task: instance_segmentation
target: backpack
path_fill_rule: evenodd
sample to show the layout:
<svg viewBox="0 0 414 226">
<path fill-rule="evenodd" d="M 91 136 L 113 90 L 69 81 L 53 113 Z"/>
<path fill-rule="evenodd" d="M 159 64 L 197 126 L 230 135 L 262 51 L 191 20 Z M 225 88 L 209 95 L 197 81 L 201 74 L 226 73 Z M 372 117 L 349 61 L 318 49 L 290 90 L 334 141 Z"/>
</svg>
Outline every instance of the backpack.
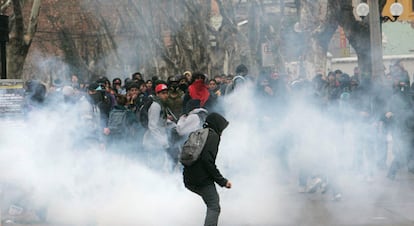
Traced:
<svg viewBox="0 0 414 226">
<path fill-rule="evenodd" d="M 245 83 L 246 79 L 244 76 L 238 75 L 236 76 L 232 79 L 232 83 L 228 86 L 227 87 L 225 92 L 226 94 L 230 94 L 232 92 L 238 87 L 239 87 L 243 84 Z"/>
<path fill-rule="evenodd" d="M 150 96 L 144 100 L 144 102 L 139 109 L 139 120 L 141 124 L 144 128 L 148 129 L 148 120 L 149 122 L 148 115 L 148 111 L 150 107 L 154 101 L 153 97 L 151 96 Z"/>
<path fill-rule="evenodd" d="M 183 145 L 179 161 L 185 166 L 190 166 L 198 160 L 203 149 L 206 143 L 207 138 L 209 133 L 209 128 L 203 128 L 197 130 L 190 133 L 188 138 Z"/>
<path fill-rule="evenodd" d="M 116 135 L 123 134 L 125 131 L 126 133 L 127 125 L 127 115 L 129 110 L 114 109 L 109 113 L 108 127 L 110 130 L 110 134 Z"/>
</svg>

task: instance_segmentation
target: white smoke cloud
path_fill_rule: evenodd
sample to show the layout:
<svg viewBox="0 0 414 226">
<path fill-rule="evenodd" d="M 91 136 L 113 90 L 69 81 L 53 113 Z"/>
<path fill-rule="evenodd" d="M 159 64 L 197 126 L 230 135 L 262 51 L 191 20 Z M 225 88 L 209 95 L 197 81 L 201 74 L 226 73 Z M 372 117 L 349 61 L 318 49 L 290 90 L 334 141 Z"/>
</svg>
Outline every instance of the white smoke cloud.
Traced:
<svg viewBox="0 0 414 226">
<path fill-rule="evenodd" d="M 82 124 L 75 107 L 65 108 L 58 105 L 53 105 L 41 111 L 32 113 L 30 118 L 21 125 L 1 128 L 0 157 L 1 175 L 2 181 L 16 185 L 25 191 L 32 206 L 47 207 L 47 220 L 51 222 L 78 225 L 83 224 L 106 225 L 200 225 L 204 218 L 205 207 L 200 197 L 184 188 L 181 172 L 172 173 L 161 169 L 148 168 L 145 159 L 136 159 L 120 154 L 103 151 L 99 146 L 91 147 L 73 144 L 77 137 L 86 135 L 80 129 Z M 337 178 L 339 186 L 345 184 L 349 178 L 344 176 L 348 171 L 354 155 L 350 142 L 357 142 L 355 138 L 368 131 L 362 130 L 360 125 L 344 125 L 339 118 L 330 118 L 310 104 L 301 102 L 284 106 L 276 106 L 269 108 L 272 112 L 264 117 L 258 96 L 248 87 L 224 99 L 225 115 L 230 122 L 229 126 L 223 133 L 217 160 L 217 164 L 223 175 L 233 183 L 233 189 L 218 188 L 221 199 L 222 212 L 220 218 L 221 223 L 228 225 L 289 223 L 291 219 L 300 219 L 300 212 L 296 212 L 308 199 L 297 194 L 298 184 L 298 170 L 302 168 L 316 174 L 331 176 L 332 181 Z M 277 150 L 284 145 L 287 147 L 289 168 L 287 172 L 280 163 Z M 5 194 L 11 191 L 3 190 Z"/>
<path fill-rule="evenodd" d="M 139 161 L 129 159 L 124 156 L 102 151 L 99 147 L 88 149 L 72 150 L 72 136 L 71 132 L 78 122 L 74 121 L 75 117 L 71 113 L 67 114 L 47 110 L 34 113 L 26 123 L 24 127 L 10 128 L 2 128 L 2 136 L 0 160 L 2 168 L 2 181 L 14 184 L 23 189 L 32 206 L 47 206 L 48 212 L 48 221 L 52 222 L 70 224 L 129 225 L 167 225 L 172 222 L 177 225 L 192 225 L 191 221 L 197 222 L 196 216 L 202 218 L 202 208 L 197 199 L 186 191 L 182 184 L 181 175 L 177 173 L 171 174 L 156 170 L 151 170 Z M 83 131 L 77 131 L 77 135 L 81 135 Z M 6 195 L 11 191 L 3 191 Z"/>
<path fill-rule="evenodd" d="M 352 196 L 364 189 L 366 185 L 360 180 L 359 188 L 355 189 L 355 179 L 359 176 L 371 177 L 377 172 L 374 166 L 377 156 L 374 150 L 369 157 L 364 152 L 362 167 L 360 173 L 350 174 L 357 155 L 357 146 L 361 146 L 361 137 L 368 136 L 371 142 L 365 149 L 375 149 L 375 128 L 373 122 L 360 120 L 360 113 L 351 109 L 345 109 L 335 108 L 322 110 L 304 97 L 297 99 L 291 99 L 287 105 L 279 106 L 271 102 L 261 103 L 261 97 L 252 91 L 251 87 L 244 87 L 238 92 L 227 97 L 224 104 L 226 108 L 226 115 L 230 124 L 223 134 L 220 150 L 218 156 L 218 164 L 224 175 L 229 177 L 234 186 L 230 191 L 225 190 L 221 191 L 223 212 L 221 220 L 226 225 L 254 225 L 291 224 L 296 219 L 300 220 L 302 213 L 298 212 L 308 202 L 306 194 L 300 198 L 298 182 L 299 170 L 305 170 L 311 176 L 315 175 L 323 178 L 327 178 L 331 191 L 321 197 L 315 194 L 316 198 L 322 199 L 321 203 L 331 204 L 334 191 L 340 192 L 347 196 Z M 287 148 L 289 169 L 285 169 L 279 158 L 282 147 Z M 372 192 L 369 197 L 364 197 L 354 201 L 362 204 L 369 200 L 375 200 L 380 199 L 380 193 Z M 333 209 L 329 214 L 334 219 L 341 216 L 340 211 Z M 352 115 L 352 120 L 348 120 L 344 115 Z"/>
<path fill-rule="evenodd" d="M 28 69 L 30 72 L 30 78 L 38 79 L 44 81 L 49 81 L 49 79 L 59 79 L 63 81 L 70 76 L 70 67 L 60 57 L 56 57 L 48 56 L 43 53 L 39 49 L 30 50 L 30 54 L 27 61 L 31 63 L 25 65 L 30 65 L 30 69 Z"/>
<path fill-rule="evenodd" d="M 204 219 L 205 207 L 200 197 L 184 188 L 181 172 L 168 173 L 160 169 L 148 168 L 143 159 L 132 159 L 123 155 L 103 151 L 99 146 L 89 147 L 85 145 L 74 146 L 74 141 L 85 135 L 80 129 L 83 121 L 79 120 L 76 109 L 62 109 L 57 105 L 31 115 L 28 120 L 17 125 L 2 126 L 0 131 L 0 177 L 2 182 L 12 184 L 22 189 L 31 207 L 47 207 L 47 220 L 53 223 L 79 225 L 201 225 Z M 223 175 L 233 183 L 233 189 L 218 188 L 222 209 L 220 220 L 223 225 L 276 224 L 291 224 L 292 219 L 300 219 L 302 207 L 306 205 L 308 197 L 297 195 L 298 172 L 302 167 L 311 173 L 329 176 L 331 180 L 338 179 L 340 190 L 346 191 L 345 196 L 352 193 L 348 186 L 342 186 L 352 181 L 346 174 L 351 166 L 355 151 L 352 144 L 357 144 L 359 136 L 372 132 L 365 129 L 366 123 L 344 124 L 341 118 L 329 118 L 310 103 L 299 101 L 295 104 L 275 107 L 273 103 L 260 104 L 260 98 L 248 86 L 224 99 L 225 116 L 231 123 L 222 135 L 217 164 Z M 133 60 L 134 54 L 127 51 L 129 47 L 137 46 L 135 41 L 121 43 L 117 51 L 125 64 Z M 38 57 L 40 69 L 48 68 L 52 65 L 62 65 L 59 59 Z M 289 170 L 284 169 L 278 157 L 278 150 L 283 146 L 287 146 Z M 68 67 L 60 67 L 61 70 L 40 70 L 46 74 L 55 71 L 57 76 L 67 73 Z M 126 78 L 116 73 L 119 65 L 107 71 L 107 76 Z M 132 68 L 123 70 L 128 74 L 136 71 Z M 271 112 L 263 115 L 263 105 Z M 13 192 L 4 187 L 2 193 L 7 194 Z M 375 200 L 377 194 L 372 194 L 371 199 Z M 338 214 L 332 211 L 333 219 Z M 9 202 L 18 205 L 14 199 Z M 340 112 L 331 114 L 340 116 Z M 367 200 L 361 199 L 359 204 Z"/>
<path fill-rule="evenodd" d="M 184 188 L 181 172 L 170 173 L 160 169 L 147 168 L 146 159 L 133 159 L 123 155 L 103 151 L 98 145 L 90 147 L 85 144 L 74 144 L 81 137 L 85 136 L 82 125 L 83 121 L 79 119 L 76 107 L 65 108 L 59 105 L 52 105 L 43 110 L 32 114 L 25 122 L 0 123 L 0 174 L 3 196 L 12 193 L 16 187 L 22 191 L 24 202 L 19 198 L 10 197 L 3 204 L 12 204 L 24 207 L 47 208 L 47 221 L 58 224 L 87 225 L 198 225 L 204 220 L 205 207 L 200 197 Z M 376 132 L 372 123 L 361 120 L 346 121 L 340 108 L 321 110 L 311 102 L 304 99 L 292 100 L 287 105 L 279 106 L 272 102 L 260 103 L 261 97 L 252 91 L 252 87 L 247 86 L 223 99 L 224 113 L 230 124 L 222 135 L 217 164 L 223 175 L 233 183 L 233 189 L 218 188 L 222 209 L 220 220 L 224 225 L 291 224 L 292 219 L 301 219 L 302 209 L 309 203 L 309 196 L 297 194 L 299 170 L 303 169 L 313 175 L 328 176 L 330 184 L 336 184 L 345 198 L 359 195 L 362 190 L 370 188 L 364 186 L 356 187 L 354 174 L 350 174 L 361 138 L 367 135 L 372 141 Z M 314 193 L 313 199 L 320 200 L 332 209 L 329 213 L 333 219 L 342 217 L 340 211 L 331 206 L 330 194 L 321 197 Z M 38 57 L 40 71 L 48 74 L 51 70 L 42 69 L 55 64 L 61 64 L 59 59 Z M 355 200 L 355 205 L 373 202 L 381 198 L 381 191 L 372 191 L 368 197 L 359 197 Z M 282 147 L 286 148 L 289 169 L 284 169 L 278 154 Z M 367 176 L 370 172 L 377 173 L 370 164 L 365 164 L 359 175 Z M 350 111 L 351 118 L 360 118 L 359 113 Z M 63 66 L 57 74 L 65 74 L 68 68 Z M 362 156 L 366 160 L 376 156 Z"/>
</svg>

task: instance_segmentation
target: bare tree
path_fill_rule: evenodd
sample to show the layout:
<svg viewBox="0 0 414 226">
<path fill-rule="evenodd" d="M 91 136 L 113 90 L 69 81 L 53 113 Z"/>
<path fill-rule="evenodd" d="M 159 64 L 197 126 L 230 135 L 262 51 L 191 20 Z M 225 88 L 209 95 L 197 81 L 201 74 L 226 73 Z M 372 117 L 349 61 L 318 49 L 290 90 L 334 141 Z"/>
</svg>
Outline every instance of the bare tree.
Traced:
<svg viewBox="0 0 414 226">
<path fill-rule="evenodd" d="M 237 29 L 231 10 L 233 5 L 227 2 L 217 1 L 217 5 L 219 9 L 219 13 L 222 18 L 222 24 L 217 28 L 213 27 L 209 22 L 211 18 L 211 5 L 210 1 L 178 0 L 169 2 L 161 1 L 154 1 L 142 2 L 132 1 L 128 8 L 124 17 L 126 21 L 130 21 L 138 16 L 139 20 L 135 20 L 132 24 L 135 32 L 140 41 L 137 46 L 142 59 L 149 59 L 145 64 L 145 69 L 149 74 L 153 73 L 158 75 L 165 76 L 181 73 L 185 70 L 196 70 L 203 71 L 209 74 L 214 74 L 223 73 L 224 64 L 234 57 L 235 45 L 234 47 L 235 36 Z"/>
<path fill-rule="evenodd" d="M 300 18 L 297 30 L 301 32 L 305 36 L 306 44 L 305 50 L 301 58 L 302 68 L 301 75 L 311 78 L 317 73 L 324 72 L 326 67 L 326 58 L 329 42 L 337 28 L 338 22 L 332 19 L 335 12 L 331 10 L 333 1 L 324 0 L 322 1 L 314 1 L 300 0 L 298 3 L 300 14 Z"/>
<path fill-rule="evenodd" d="M 368 19 L 366 20 L 357 20 L 354 15 L 352 1 L 348 1 L 334 0 L 332 5 L 332 9 L 335 13 L 335 19 L 338 23 L 344 30 L 347 38 L 355 50 L 358 58 L 358 64 L 362 72 L 368 75 L 371 75 L 371 54 L 370 39 L 370 34 L 369 23 Z M 379 0 L 380 11 L 381 13 L 386 3 L 386 0 Z"/>
<path fill-rule="evenodd" d="M 309 41 L 303 59 L 307 67 L 307 73 L 308 77 L 312 77 L 317 71 L 323 71 L 326 60 L 326 55 L 329 42 L 338 25 L 343 28 L 347 38 L 352 46 L 355 50 L 358 58 L 358 64 L 362 72 L 369 75 L 371 74 L 370 38 L 369 24 L 367 20 L 360 21 L 355 18 L 353 10 L 353 1 L 333 0 L 314 1 L 300 0 L 296 0 L 300 9 L 300 27 L 306 37 Z M 380 12 L 381 12 L 387 0 L 380 0 Z"/>
<path fill-rule="evenodd" d="M 24 22 L 23 7 L 24 7 L 23 2 L 28 4 L 26 1 L 12 0 L 13 12 L 10 18 L 11 29 L 10 30 L 11 34 L 7 49 L 8 54 L 7 63 L 8 74 L 10 78 L 22 78 L 22 70 L 30 47 L 37 29 L 39 13 L 40 12 L 41 0 L 34 0 L 32 4 L 30 17 L 26 26 Z"/>
<path fill-rule="evenodd" d="M 12 0 L 9 0 L 0 2 L 0 14 L 4 14 L 8 8 L 9 8 L 12 3 Z"/>
<path fill-rule="evenodd" d="M 139 70 L 148 76 L 158 75 L 164 78 L 169 75 L 179 74 L 186 70 L 199 70 L 211 75 L 233 72 L 238 63 L 245 63 L 256 72 L 261 66 L 261 45 L 264 41 L 272 43 L 274 50 L 280 45 L 280 21 L 272 21 L 266 17 L 265 2 L 257 0 L 246 4 L 239 1 L 206 0 L 121 0 L 116 2 L 103 0 L 87 0 L 83 1 L 73 0 L 61 2 L 43 0 L 45 13 L 41 17 L 42 31 L 36 37 L 34 46 L 45 54 L 49 53 L 65 61 L 74 73 L 114 76 L 124 76 L 128 73 Z M 12 35 L 13 39 L 9 46 L 9 69 L 15 77 L 20 77 L 25 60 L 32 42 L 37 23 L 37 16 L 39 12 L 40 0 L 34 1 L 32 9 L 32 18 L 26 32 L 24 27 L 21 1 L 11 0 L 14 12 L 12 17 L 13 25 Z M 238 26 L 236 19 L 249 21 L 247 28 Z M 276 65 L 283 65 L 282 54 L 278 54 Z M 270 3 L 279 2 L 282 8 L 283 0 L 275 0 Z M 240 17 L 240 10 L 245 12 L 244 16 Z"/>
</svg>

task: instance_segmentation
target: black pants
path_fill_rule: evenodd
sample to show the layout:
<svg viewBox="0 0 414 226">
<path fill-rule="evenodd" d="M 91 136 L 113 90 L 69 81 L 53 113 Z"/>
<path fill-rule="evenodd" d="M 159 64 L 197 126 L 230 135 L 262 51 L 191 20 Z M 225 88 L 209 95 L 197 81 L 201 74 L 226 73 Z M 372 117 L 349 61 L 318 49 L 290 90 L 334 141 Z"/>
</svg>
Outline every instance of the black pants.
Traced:
<svg viewBox="0 0 414 226">
<path fill-rule="evenodd" d="M 187 186 L 187 189 L 201 196 L 203 200 L 207 207 L 207 209 L 204 226 L 217 226 L 220 212 L 219 196 L 216 189 L 215 184 L 210 184 L 212 185 L 200 186 Z"/>
</svg>

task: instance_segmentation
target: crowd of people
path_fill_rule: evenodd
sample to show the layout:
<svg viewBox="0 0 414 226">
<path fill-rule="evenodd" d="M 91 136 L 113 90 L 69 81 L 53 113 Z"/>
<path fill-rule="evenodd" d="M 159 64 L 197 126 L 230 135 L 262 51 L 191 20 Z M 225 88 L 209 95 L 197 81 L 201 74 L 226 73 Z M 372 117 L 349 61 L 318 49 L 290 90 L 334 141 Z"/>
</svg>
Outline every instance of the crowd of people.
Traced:
<svg viewBox="0 0 414 226">
<path fill-rule="evenodd" d="M 339 122 L 357 121 L 375 134 L 375 140 L 370 136 L 360 135 L 353 162 L 353 167 L 357 168 L 367 164 L 386 169 L 387 145 L 392 135 L 394 157 L 387 174 L 388 178 L 395 179 L 397 172 L 405 165 L 411 170 L 412 152 L 414 141 L 412 134 L 414 130 L 413 118 L 413 98 L 409 75 L 399 61 L 390 66 L 389 71 L 378 83 L 359 72 L 357 66 L 351 75 L 338 70 L 332 71 L 325 76 L 321 74 L 315 75 L 312 80 L 300 76 L 293 81 L 287 74 L 275 71 L 264 71 L 254 76 L 250 74 L 248 68 L 242 64 L 237 67 L 234 75 L 220 75 L 210 76 L 203 73 L 186 71 L 182 74 L 169 76 L 166 80 L 154 76 L 146 81 L 139 71 L 127 79 L 115 78 L 110 80 L 104 76 L 86 85 L 79 82 L 79 78 L 74 74 L 68 81 L 53 81 L 53 87 L 47 89 L 43 83 L 33 80 L 26 82 L 26 102 L 25 107 L 27 115 L 50 104 L 60 103 L 76 105 L 87 135 L 79 138 L 82 145 L 100 145 L 110 151 L 138 155 L 144 158 L 151 167 L 172 170 L 177 169 L 180 147 L 190 132 L 202 127 L 209 112 L 225 113 L 224 100 L 226 96 L 237 95 L 237 88 L 249 84 L 248 88 L 252 90 L 257 104 L 255 108 L 262 109 L 263 116 L 273 117 L 274 109 L 278 107 L 278 117 L 282 117 L 289 105 L 298 100 L 305 100 L 328 117 L 336 117 Z M 307 191 L 312 191 L 316 184 L 323 184 L 323 177 L 311 175 L 308 172 L 300 175 L 299 182 Z M 289 148 L 281 144 L 277 152 L 282 167 L 288 168 Z M 315 182 L 309 187 L 309 177 L 313 178 Z"/>
<path fill-rule="evenodd" d="M 216 76 L 210 79 L 208 75 L 201 72 L 193 72 L 187 71 L 180 75 L 169 76 L 166 80 L 154 76 L 145 81 L 142 74 L 138 72 L 126 79 L 115 78 L 111 81 L 106 77 L 102 77 L 87 84 L 80 83 L 78 75 L 72 75 L 70 80 L 64 81 L 60 79 L 55 79 L 48 89 L 45 84 L 37 80 L 30 80 L 25 83 L 26 90 L 24 112 L 27 117 L 34 112 L 62 104 L 77 110 L 80 120 L 84 121 L 82 131 L 88 131 L 82 139 L 87 140 L 85 146 L 92 146 L 98 144 L 108 150 L 121 153 L 152 155 L 150 153 L 167 153 L 162 159 L 154 160 L 156 156 L 149 158 L 157 165 L 160 161 L 166 166 L 174 168 L 178 163 L 179 146 L 184 142 L 189 133 L 197 129 L 201 128 L 209 112 L 223 112 L 220 108 L 220 99 L 226 92 L 230 93 L 233 88 L 232 76 Z M 243 65 L 238 70 L 240 75 L 247 72 L 247 68 Z M 148 150 L 160 150 L 164 150 L 160 152 Z"/>
<path fill-rule="evenodd" d="M 258 122 L 268 122 L 269 117 L 273 124 L 280 123 L 292 113 L 287 109 L 299 102 L 305 102 L 324 117 L 337 122 L 344 131 L 350 126 L 354 126 L 361 131 L 354 135 L 352 159 L 349 168 L 363 172 L 367 180 L 371 179 L 375 168 L 387 171 L 387 177 L 394 181 L 402 167 L 414 173 L 414 132 L 413 95 L 414 87 L 410 82 L 409 74 L 400 62 L 394 62 L 384 77 L 374 80 L 370 77 L 360 73 L 356 66 L 351 76 L 339 70 L 331 71 L 327 75 L 317 74 L 311 80 L 300 76 L 292 80 L 289 75 L 276 71 L 263 71 L 256 75 L 250 75 L 247 67 L 242 64 L 237 67 L 234 74 L 209 76 L 202 72 L 186 71 L 182 74 L 170 76 L 164 80 L 156 76 L 145 81 L 143 74 L 136 72 L 126 79 L 101 77 L 87 84 L 81 83 L 75 74 L 67 81 L 56 79 L 50 88 L 38 80 L 28 80 L 25 85 L 26 90 L 24 111 L 27 118 L 33 113 L 61 105 L 65 110 L 76 109 L 76 121 L 81 122 L 77 130 L 77 135 L 73 140 L 73 149 L 78 150 L 97 146 L 114 153 L 135 157 L 154 169 L 161 169 L 168 172 L 181 170 L 179 162 L 180 148 L 191 132 L 204 127 L 215 127 L 215 141 L 211 156 L 203 157 L 207 163 L 215 162 L 220 135 L 228 123 L 221 115 L 226 115 L 227 97 L 234 96 L 238 97 L 237 101 L 242 102 L 246 96 L 238 96 L 241 89 L 249 89 L 254 104 L 252 108 L 259 109 Z M 184 168 L 184 180 L 188 189 L 202 196 L 208 208 L 206 222 L 216 222 L 220 211 L 217 192 L 212 184 L 216 183 L 224 187 L 231 188 L 231 183 L 223 177 L 213 163 L 210 173 L 200 172 L 200 166 L 194 171 Z M 334 176 L 303 167 L 299 171 L 299 181 L 300 191 L 310 193 L 320 190 L 323 194 L 330 188 L 334 200 L 341 200 L 341 191 L 335 184 Z M 282 132 L 271 147 L 279 160 L 280 169 L 288 172 L 290 167 L 289 156 L 300 138 L 292 136 L 292 131 Z M 200 182 L 207 186 L 202 189 L 193 185 L 191 181 L 198 181 L 200 174 L 209 178 Z M 224 124 L 207 123 L 209 116 L 219 118 Z M 392 143 L 392 162 L 388 164 L 390 143 Z M 208 177 L 213 171 L 214 177 Z M 252 118 L 248 122 L 255 123 Z"/>
</svg>

